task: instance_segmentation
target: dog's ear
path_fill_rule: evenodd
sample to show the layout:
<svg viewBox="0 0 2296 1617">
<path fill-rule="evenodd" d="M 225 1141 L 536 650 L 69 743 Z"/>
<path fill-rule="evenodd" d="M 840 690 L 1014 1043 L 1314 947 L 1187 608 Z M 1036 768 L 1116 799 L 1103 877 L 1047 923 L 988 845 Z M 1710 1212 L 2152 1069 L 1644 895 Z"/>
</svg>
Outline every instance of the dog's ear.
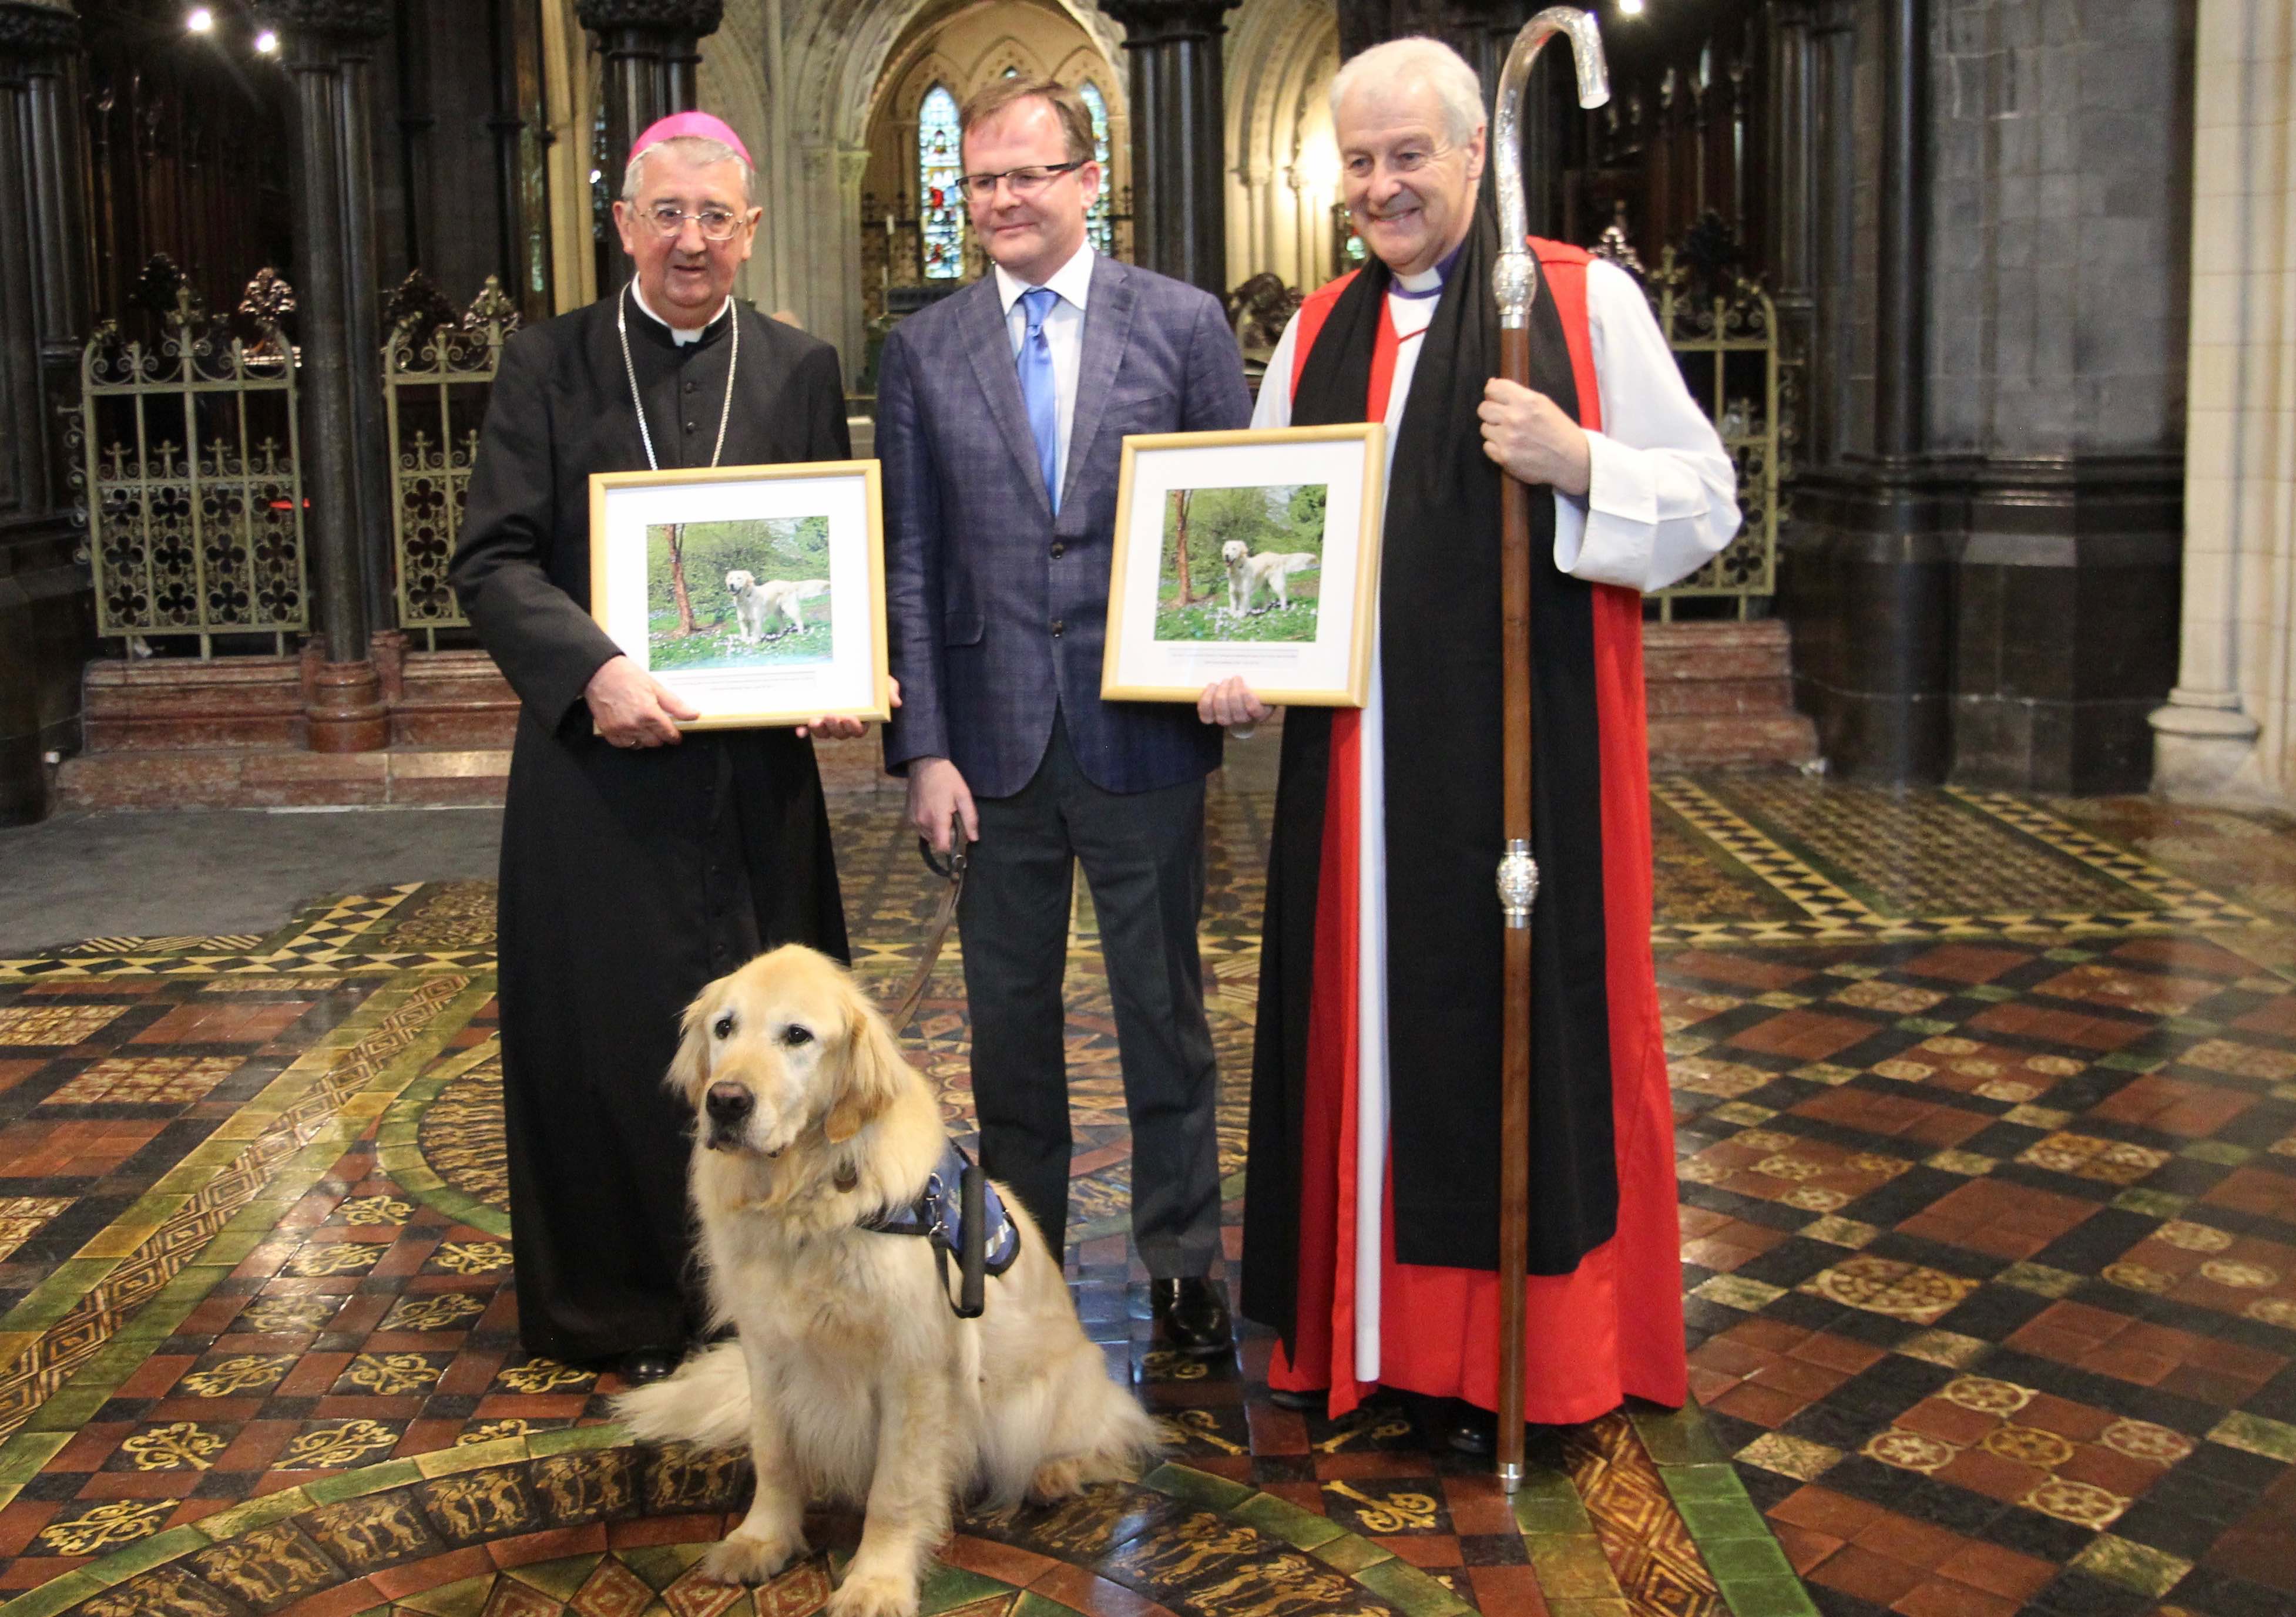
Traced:
<svg viewBox="0 0 2296 1617">
<path fill-rule="evenodd" d="M 709 1077 L 708 1048 L 710 1037 L 709 1025 L 718 1000 L 721 979 L 704 987 L 682 1014 L 680 1043 L 665 1079 L 669 1087 L 697 1111 Z"/>
<path fill-rule="evenodd" d="M 916 1081 L 914 1070 L 909 1067 L 882 1016 L 864 1001 L 856 989 L 850 1017 L 842 1090 L 824 1124 L 824 1135 L 832 1145 L 850 1139 L 899 1098 L 903 1085 Z"/>
</svg>

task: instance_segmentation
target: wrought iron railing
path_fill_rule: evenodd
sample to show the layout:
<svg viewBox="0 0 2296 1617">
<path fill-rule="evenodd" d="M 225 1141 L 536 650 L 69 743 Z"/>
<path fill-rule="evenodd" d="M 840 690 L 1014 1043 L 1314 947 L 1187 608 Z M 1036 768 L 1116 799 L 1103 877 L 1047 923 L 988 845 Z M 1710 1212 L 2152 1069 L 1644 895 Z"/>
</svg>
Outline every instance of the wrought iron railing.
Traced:
<svg viewBox="0 0 2296 1617">
<path fill-rule="evenodd" d="M 1797 435 L 1795 369 L 1784 353 L 1773 301 L 1759 284 L 1742 276 L 1696 276 L 1669 247 L 1645 284 L 1661 331 L 1693 393 L 1710 416 L 1735 467 L 1742 525 L 1734 543 L 1691 577 L 1656 595 L 1660 620 L 1671 621 L 1679 602 L 1704 600 L 1734 601 L 1738 617 L 1747 617 L 1775 592 L 1778 534 Z"/>
<path fill-rule="evenodd" d="M 468 625 L 447 577 L 459 534 L 484 413 L 504 343 L 520 323 L 515 305 L 491 274 L 477 299 L 459 316 L 431 290 L 413 276 L 394 298 L 395 323 L 383 354 L 398 625 L 411 633 L 422 631 L 434 647 L 438 631 Z"/>
<path fill-rule="evenodd" d="M 176 284 L 156 347 L 125 337 L 115 321 L 102 323 L 83 350 L 78 437 L 84 461 L 73 476 L 85 494 L 99 633 L 125 636 L 198 636 L 203 656 L 218 635 L 269 634 L 283 653 L 288 634 L 308 628 L 308 601 L 293 352 L 280 323 L 293 306 L 291 290 L 267 270 L 252 283 L 238 314 L 258 335 L 250 347 L 225 317 L 210 319 L 188 285 Z"/>
<path fill-rule="evenodd" d="M 238 314 L 253 343 L 205 313 L 189 289 L 177 285 L 156 347 L 124 337 L 116 323 L 104 322 L 84 349 L 79 438 L 85 462 L 74 475 L 86 491 L 100 633 L 110 636 L 198 636 L 205 655 L 217 635 L 268 634 L 283 653 L 288 635 L 308 628 L 308 576 L 293 351 L 281 323 L 293 306 L 292 291 L 267 269 L 250 284 Z M 428 635 L 468 625 L 447 581 L 488 400 L 504 342 L 520 323 L 514 305 L 492 276 L 469 309 L 460 312 L 417 276 L 394 296 L 383 369 L 391 484 L 394 598 L 399 626 Z M 1795 367 L 1784 352 L 1771 298 L 1743 276 L 1696 274 L 1669 248 L 1655 272 L 1644 274 L 1619 232 L 1603 252 L 1642 276 L 1662 333 L 1735 464 L 1743 527 L 1734 542 L 1698 573 L 1655 597 L 1660 618 L 1672 619 L 1678 602 L 1712 600 L 1749 617 L 1775 590 L 1777 540 L 1795 440 Z M 853 396 L 863 414 L 874 400 Z"/>
</svg>

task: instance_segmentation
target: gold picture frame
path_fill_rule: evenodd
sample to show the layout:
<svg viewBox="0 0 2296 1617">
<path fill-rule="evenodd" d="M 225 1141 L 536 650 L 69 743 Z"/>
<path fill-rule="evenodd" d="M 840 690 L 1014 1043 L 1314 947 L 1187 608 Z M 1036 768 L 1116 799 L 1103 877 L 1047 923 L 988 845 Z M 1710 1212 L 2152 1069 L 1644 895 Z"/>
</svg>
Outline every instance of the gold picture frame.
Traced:
<svg viewBox="0 0 2296 1617">
<path fill-rule="evenodd" d="M 873 460 L 592 474 L 591 478 L 591 616 L 631 660 L 701 711 L 681 729 L 793 726 L 832 716 L 882 721 L 890 712 L 880 466 Z"/>
<path fill-rule="evenodd" d="M 1361 707 L 1368 698 L 1384 497 L 1385 428 L 1378 422 L 1273 429 L 1133 436 L 1124 439 L 1114 534 L 1102 692 L 1104 699 L 1194 702 L 1206 684 L 1240 674 L 1267 704 Z"/>
</svg>

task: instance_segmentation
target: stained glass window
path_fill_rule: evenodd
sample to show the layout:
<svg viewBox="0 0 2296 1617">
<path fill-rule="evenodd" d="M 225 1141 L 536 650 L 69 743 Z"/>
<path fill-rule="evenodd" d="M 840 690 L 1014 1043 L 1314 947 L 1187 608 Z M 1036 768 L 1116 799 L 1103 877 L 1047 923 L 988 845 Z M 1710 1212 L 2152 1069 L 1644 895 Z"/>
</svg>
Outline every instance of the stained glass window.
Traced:
<svg viewBox="0 0 2296 1617">
<path fill-rule="evenodd" d="M 923 98 L 919 110 L 918 146 L 919 216 L 923 276 L 928 280 L 959 279 L 963 272 L 963 200 L 959 185 L 961 168 L 957 102 L 947 88 L 935 84 Z"/>
<path fill-rule="evenodd" d="M 1086 80 L 1079 90 L 1090 115 L 1095 143 L 1095 156 L 1102 169 L 1101 192 L 1087 213 L 1087 236 L 1097 253 L 1112 254 L 1112 234 L 1111 193 L 1112 187 L 1108 111 L 1103 95 L 1095 85 Z"/>
</svg>

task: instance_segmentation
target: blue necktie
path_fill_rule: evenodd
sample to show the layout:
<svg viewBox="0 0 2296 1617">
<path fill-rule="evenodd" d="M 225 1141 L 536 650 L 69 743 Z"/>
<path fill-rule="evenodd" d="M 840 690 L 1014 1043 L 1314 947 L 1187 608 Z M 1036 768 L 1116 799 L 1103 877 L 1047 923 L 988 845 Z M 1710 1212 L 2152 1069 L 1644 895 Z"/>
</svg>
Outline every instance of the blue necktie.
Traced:
<svg viewBox="0 0 2296 1617">
<path fill-rule="evenodd" d="M 1038 287 L 1021 295 L 1027 319 L 1026 331 L 1017 358 L 1020 387 L 1027 416 L 1037 447 L 1039 466 L 1053 510 L 1057 513 L 1060 496 L 1056 476 L 1058 430 L 1055 386 L 1051 352 L 1043 324 L 1060 296 L 1049 288 Z"/>
</svg>

